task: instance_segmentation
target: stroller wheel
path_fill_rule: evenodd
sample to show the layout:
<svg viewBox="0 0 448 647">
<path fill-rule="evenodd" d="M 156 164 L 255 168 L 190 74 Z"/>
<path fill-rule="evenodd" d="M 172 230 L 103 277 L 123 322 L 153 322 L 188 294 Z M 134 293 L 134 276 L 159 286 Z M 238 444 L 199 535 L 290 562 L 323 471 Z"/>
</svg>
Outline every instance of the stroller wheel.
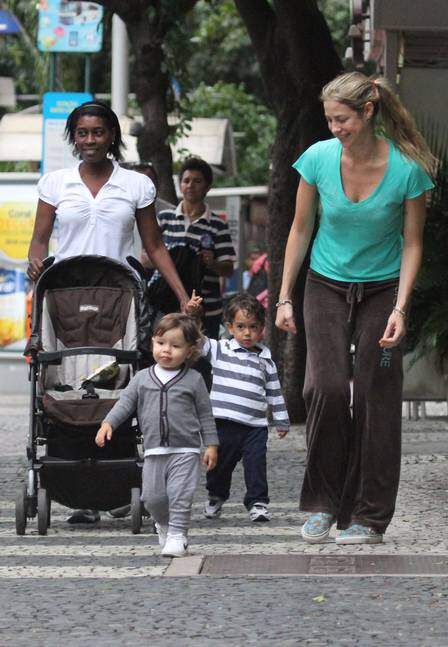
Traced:
<svg viewBox="0 0 448 647">
<path fill-rule="evenodd" d="M 131 493 L 131 512 L 132 534 L 139 534 L 141 529 L 142 522 L 142 518 L 140 496 L 140 488 L 132 488 Z"/>
<path fill-rule="evenodd" d="M 24 535 L 25 533 L 27 522 L 27 509 L 28 505 L 27 494 L 27 489 L 25 485 L 23 485 L 20 490 L 17 496 L 15 504 L 15 511 L 16 533 L 18 535 Z"/>
<path fill-rule="evenodd" d="M 50 516 L 50 499 L 46 489 L 41 487 L 38 491 L 37 503 L 38 509 L 38 531 L 39 535 L 46 535 L 49 524 Z"/>
</svg>

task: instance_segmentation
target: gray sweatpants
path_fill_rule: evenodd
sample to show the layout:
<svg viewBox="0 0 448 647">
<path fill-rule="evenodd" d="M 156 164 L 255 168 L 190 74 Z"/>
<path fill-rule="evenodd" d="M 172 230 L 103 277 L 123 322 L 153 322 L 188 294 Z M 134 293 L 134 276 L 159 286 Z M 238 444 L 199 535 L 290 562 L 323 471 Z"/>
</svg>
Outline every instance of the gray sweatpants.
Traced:
<svg viewBox="0 0 448 647">
<path fill-rule="evenodd" d="M 142 502 L 155 521 L 161 525 L 168 526 L 169 532 L 177 533 L 181 532 L 185 534 L 188 530 L 190 521 L 192 504 L 195 491 L 198 485 L 200 476 L 200 455 L 196 453 L 177 453 L 162 455 L 152 455 L 145 457 L 142 478 Z"/>
</svg>

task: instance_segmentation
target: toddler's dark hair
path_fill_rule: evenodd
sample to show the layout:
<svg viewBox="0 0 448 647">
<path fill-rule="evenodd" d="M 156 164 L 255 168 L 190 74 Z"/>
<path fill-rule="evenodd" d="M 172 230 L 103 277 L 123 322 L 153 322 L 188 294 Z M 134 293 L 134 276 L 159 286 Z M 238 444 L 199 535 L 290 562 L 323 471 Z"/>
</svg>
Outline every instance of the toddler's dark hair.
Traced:
<svg viewBox="0 0 448 647">
<path fill-rule="evenodd" d="M 194 347 L 191 356 L 186 360 L 187 365 L 193 364 L 201 355 L 201 350 L 203 342 L 203 336 L 200 329 L 200 326 L 196 320 L 190 316 L 182 313 L 171 313 L 161 318 L 155 325 L 153 333 L 153 337 L 162 336 L 169 331 L 177 328 L 181 329 L 185 340 L 187 344 Z"/>
<path fill-rule="evenodd" d="M 265 310 L 261 303 L 252 295 L 248 293 L 240 293 L 233 297 L 226 306 L 224 310 L 224 321 L 227 323 L 232 324 L 235 318 L 237 311 L 241 310 L 247 314 L 255 317 L 256 321 L 262 325 L 265 325 Z"/>
</svg>

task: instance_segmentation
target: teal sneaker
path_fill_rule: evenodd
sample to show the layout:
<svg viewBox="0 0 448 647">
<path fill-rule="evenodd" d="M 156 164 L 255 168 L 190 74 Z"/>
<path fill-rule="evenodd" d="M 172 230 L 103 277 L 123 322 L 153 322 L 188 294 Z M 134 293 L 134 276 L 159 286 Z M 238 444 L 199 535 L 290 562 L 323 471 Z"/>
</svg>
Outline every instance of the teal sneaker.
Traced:
<svg viewBox="0 0 448 647">
<path fill-rule="evenodd" d="M 301 532 L 302 538 L 309 543 L 320 543 L 326 540 L 329 534 L 331 527 L 336 522 L 336 517 L 330 513 L 321 512 L 312 514 L 303 526 Z"/>
<path fill-rule="evenodd" d="M 340 545 L 351 544 L 375 544 L 382 543 L 383 539 L 383 535 L 377 530 L 371 527 L 364 526 L 353 522 L 347 529 L 341 531 L 336 538 L 336 543 Z"/>
</svg>

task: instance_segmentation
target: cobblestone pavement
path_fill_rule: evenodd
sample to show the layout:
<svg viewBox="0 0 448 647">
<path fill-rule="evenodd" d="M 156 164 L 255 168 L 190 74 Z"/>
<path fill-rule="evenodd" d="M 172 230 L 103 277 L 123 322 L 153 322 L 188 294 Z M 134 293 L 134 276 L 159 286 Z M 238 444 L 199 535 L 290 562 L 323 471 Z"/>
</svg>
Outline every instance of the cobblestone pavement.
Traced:
<svg viewBox="0 0 448 647">
<path fill-rule="evenodd" d="M 25 472 L 24 445 L 27 428 L 27 403 L 23 397 L 0 398 L 0 645 L 104 645 L 173 645 L 251 645 L 446 645 L 447 578 L 432 577 L 369 578 L 307 577 L 165 578 L 168 562 L 159 556 L 157 541 L 147 521 L 141 535 L 131 535 L 129 520 L 112 520 L 104 515 L 96 526 L 72 528 L 65 523 L 67 509 L 54 505 L 51 526 L 46 537 L 37 536 L 36 522 L 30 520 L 26 536 L 17 538 L 14 529 L 14 499 Z M 448 427 L 446 416 L 405 423 L 402 477 L 396 513 L 383 545 L 337 547 L 332 537 L 326 545 L 306 545 L 297 534 L 304 517 L 298 510 L 297 500 L 304 464 L 303 428 L 295 428 L 288 438 L 281 441 L 272 436 L 269 451 L 269 468 L 272 521 L 268 524 L 251 524 L 241 503 L 242 483 L 241 470 L 236 471 L 232 498 L 225 506 L 221 519 L 211 522 L 201 517 L 204 488 L 199 488 L 190 536 L 192 555 L 247 554 L 314 554 L 329 555 L 356 554 L 440 555 L 447 559 Z"/>
</svg>

